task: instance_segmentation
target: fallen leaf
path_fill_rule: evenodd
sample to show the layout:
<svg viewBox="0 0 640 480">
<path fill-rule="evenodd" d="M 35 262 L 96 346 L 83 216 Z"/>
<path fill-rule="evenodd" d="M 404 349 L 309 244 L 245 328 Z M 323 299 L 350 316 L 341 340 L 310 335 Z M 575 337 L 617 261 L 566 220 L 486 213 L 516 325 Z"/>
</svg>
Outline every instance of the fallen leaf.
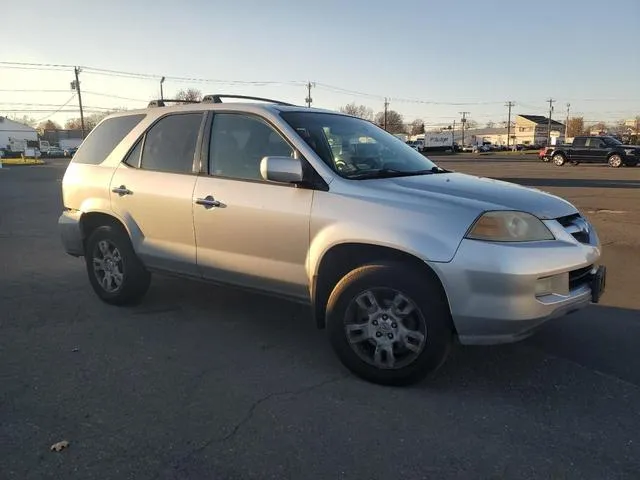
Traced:
<svg viewBox="0 0 640 480">
<path fill-rule="evenodd" d="M 69 442 L 65 440 L 61 441 L 53 444 L 50 448 L 51 451 L 54 451 L 59 452 L 64 449 L 68 447 L 69 447 Z"/>
</svg>

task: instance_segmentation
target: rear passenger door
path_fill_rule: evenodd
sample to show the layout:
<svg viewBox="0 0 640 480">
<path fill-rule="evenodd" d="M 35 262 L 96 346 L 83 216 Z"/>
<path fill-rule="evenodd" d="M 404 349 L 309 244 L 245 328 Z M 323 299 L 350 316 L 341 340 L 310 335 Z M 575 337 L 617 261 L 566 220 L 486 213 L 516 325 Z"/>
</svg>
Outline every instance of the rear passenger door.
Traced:
<svg viewBox="0 0 640 480">
<path fill-rule="evenodd" d="M 588 152 L 587 148 L 586 143 L 587 138 L 583 137 L 576 137 L 573 142 L 570 150 L 571 154 L 571 161 L 583 162 L 587 162 Z"/>
<path fill-rule="evenodd" d="M 589 137 L 587 140 L 587 147 L 586 162 L 591 163 L 600 162 L 604 162 L 606 158 L 607 151 L 607 147 L 605 143 L 601 138 L 597 137 Z"/>
<path fill-rule="evenodd" d="M 198 147 L 204 116 L 202 112 L 172 114 L 162 117 L 150 127 L 132 149 L 113 175 L 110 188 L 112 209 L 130 225 L 132 239 L 137 252 L 148 267 L 161 269 L 184 274 L 197 275 L 195 238 L 192 215 L 193 211 L 192 196 L 197 176 L 194 168 Z"/>
</svg>

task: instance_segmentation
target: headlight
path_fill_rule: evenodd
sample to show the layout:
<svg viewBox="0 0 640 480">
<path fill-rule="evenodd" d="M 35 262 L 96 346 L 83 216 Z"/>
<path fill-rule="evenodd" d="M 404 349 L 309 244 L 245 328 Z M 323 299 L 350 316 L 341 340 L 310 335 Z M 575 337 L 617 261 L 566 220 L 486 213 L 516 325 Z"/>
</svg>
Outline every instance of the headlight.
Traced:
<svg viewBox="0 0 640 480">
<path fill-rule="evenodd" d="M 478 218 L 467 234 L 465 238 L 480 240 L 502 242 L 520 242 L 550 240 L 555 240 L 553 235 L 540 219 L 530 214 L 524 212 L 510 211 L 491 211 L 485 213 Z"/>
</svg>

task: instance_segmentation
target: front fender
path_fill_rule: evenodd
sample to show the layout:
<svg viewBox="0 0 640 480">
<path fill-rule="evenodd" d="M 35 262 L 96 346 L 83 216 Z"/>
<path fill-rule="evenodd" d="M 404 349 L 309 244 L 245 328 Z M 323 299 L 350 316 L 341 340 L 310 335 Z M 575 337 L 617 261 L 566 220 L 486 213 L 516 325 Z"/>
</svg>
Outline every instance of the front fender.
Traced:
<svg viewBox="0 0 640 480">
<path fill-rule="evenodd" d="M 429 262 L 449 262 L 453 257 L 468 228 L 477 217 L 477 213 L 467 210 L 463 210 L 441 204 L 441 210 L 405 205 L 403 209 L 398 204 L 382 203 L 351 197 L 347 199 L 341 196 L 316 192 L 312 212 L 310 230 L 310 245 L 306 263 L 308 276 L 310 280 L 317 275 L 323 256 L 333 247 L 340 244 L 366 244 L 392 248 Z"/>
</svg>

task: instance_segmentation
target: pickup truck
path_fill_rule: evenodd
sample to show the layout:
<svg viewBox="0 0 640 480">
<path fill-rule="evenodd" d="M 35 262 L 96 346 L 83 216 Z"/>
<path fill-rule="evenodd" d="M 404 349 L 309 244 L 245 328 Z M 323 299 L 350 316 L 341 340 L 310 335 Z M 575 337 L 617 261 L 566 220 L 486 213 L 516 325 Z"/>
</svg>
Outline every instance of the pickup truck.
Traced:
<svg viewBox="0 0 640 480">
<path fill-rule="evenodd" d="M 560 145 L 547 149 L 544 154 L 545 158 L 552 160 L 556 166 L 561 166 L 568 162 L 573 164 L 586 163 L 608 163 L 609 166 L 616 168 L 623 166 L 636 166 L 640 160 L 640 146 L 626 145 L 614 138 L 609 136 L 576 136 L 571 144 Z"/>
</svg>

